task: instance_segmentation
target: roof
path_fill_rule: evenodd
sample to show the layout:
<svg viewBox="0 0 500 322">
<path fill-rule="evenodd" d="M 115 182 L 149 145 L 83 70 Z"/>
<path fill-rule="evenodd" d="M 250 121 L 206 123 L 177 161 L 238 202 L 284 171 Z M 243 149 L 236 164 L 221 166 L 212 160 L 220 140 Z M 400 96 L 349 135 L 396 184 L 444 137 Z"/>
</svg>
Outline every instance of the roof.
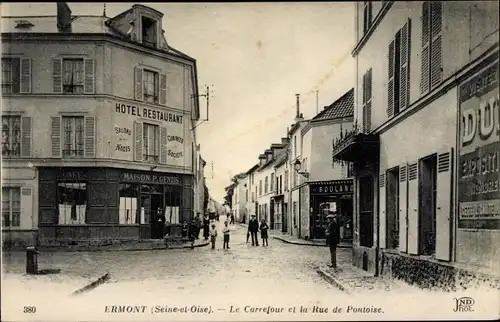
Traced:
<svg viewBox="0 0 500 322">
<path fill-rule="evenodd" d="M 283 164 L 287 161 L 288 157 L 288 152 L 286 149 L 276 157 L 276 161 L 274 166 L 277 167 L 281 166 Z"/>
<path fill-rule="evenodd" d="M 259 164 L 256 164 L 250 168 L 246 173 L 246 174 L 250 174 L 251 173 L 259 167 Z"/>
<path fill-rule="evenodd" d="M 354 88 L 351 88 L 348 92 L 343 95 L 333 103 L 318 114 L 311 120 L 313 121 L 328 120 L 332 119 L 336 119 L 350 117 L 354 116 Z"/>
</svg>

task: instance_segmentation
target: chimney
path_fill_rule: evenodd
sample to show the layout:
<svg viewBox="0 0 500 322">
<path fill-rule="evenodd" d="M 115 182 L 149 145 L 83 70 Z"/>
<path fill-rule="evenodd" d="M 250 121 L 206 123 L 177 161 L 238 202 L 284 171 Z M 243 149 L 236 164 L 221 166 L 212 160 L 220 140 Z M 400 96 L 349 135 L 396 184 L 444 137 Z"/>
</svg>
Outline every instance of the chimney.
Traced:
<svg viewBox="0 0 500 322">
<path fill-rule="evenodd" d="M 295 94 L 296 96 L 296 115 L 294 120 L 296 123 L 302 121 L 303 121 L 303 115 L 304 114 L 300 113 L 300 94 Z"/>
<path fill-rule="evenodd" d="M 284 144 L 288 144 L 289 142 L 289 138 L 287 137 L 285 138 L 281 138 L 281 143 Z"/>
<path fill-rule="evenodd" d="M 57 28 L 59 32 L 71 32 L 71 10 L 66 2 L 57 2 Z"/>
<path fill-rule="evenodd" d="M 260 156 L 259 154 L 259 164 L 260 166 L 264 165 L 266 160 L 266 156 L 265 154 L 261 154 Z"/>
</svg>

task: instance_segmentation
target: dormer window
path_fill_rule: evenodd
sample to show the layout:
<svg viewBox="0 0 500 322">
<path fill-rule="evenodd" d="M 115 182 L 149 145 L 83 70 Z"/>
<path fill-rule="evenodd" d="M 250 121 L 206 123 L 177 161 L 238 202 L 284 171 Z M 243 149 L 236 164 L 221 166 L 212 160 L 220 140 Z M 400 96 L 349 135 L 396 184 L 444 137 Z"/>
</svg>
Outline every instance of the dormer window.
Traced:
<svg viewBox="0 0 500 322">
<path fill-rule="evenodd" d="M 142 19 L 142 38 L 143 44 L 147 46 L 156 47 L 157 41 L 157 21 L 154 20 L 150 18 L 143 16 Z"/>
</svg>

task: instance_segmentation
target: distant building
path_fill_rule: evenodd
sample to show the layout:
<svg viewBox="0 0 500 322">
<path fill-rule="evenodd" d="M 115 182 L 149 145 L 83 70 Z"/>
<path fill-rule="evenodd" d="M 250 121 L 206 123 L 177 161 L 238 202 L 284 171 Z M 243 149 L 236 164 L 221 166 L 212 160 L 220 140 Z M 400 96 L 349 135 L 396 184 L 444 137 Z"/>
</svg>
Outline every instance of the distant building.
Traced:
<svg viewBox="0 0 500 322">
<path fill-rule="evenodd" d="M 281 138 L 282 142 L 285 146 L 283 150 L 276 156 L 276 159 L 273 165 L 275 173 L 276 186 L 274 194 L 271 198 L 274 205 L 274 212 L 276 220 L 274 229 L 279 230 L 282 232 L 288 232 L 288 212 L 289 190 L 289 165 L 288 161 L 289 151 L 289 138 Z"/>
<path fill-rule="evenodd" d="M 167 44 L 162 24 L 163 13 L 142 5 L 136 5 L 115 17 L 73 15 L 66 3 L 57 3 L 57 16 L 1 17 L 2 65 L 2 162 L 3 238 L 5 244 L 59 244 L 108 239 L 163 238 L 162 234 L 151 227 L 158 210 L 166 213 L 168 221 L 179 222 L 190 219 L 195 212 L 194 195 L 199 196 L 200 173 L 194 125 L 199 118 L 196 61 Z"/>
</svg>

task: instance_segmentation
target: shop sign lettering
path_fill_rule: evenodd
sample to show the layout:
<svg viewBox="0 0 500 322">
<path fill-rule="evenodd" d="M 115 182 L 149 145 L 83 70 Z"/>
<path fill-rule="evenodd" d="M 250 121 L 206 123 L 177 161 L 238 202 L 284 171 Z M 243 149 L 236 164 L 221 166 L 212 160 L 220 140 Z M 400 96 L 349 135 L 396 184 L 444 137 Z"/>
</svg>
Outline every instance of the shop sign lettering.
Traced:
<svg viewBox="0 0 500 322">
<path fill-rule="evenodd" d="M 182 151 L 176 152 L 171 151 L 173 150 L 168 150 L 168 156 L 174 158 L 179 158 L 183 157 L 183 153 Z"/>
<path fill-rule="evenodd" d="M 168 135 L 167 137 L 167 141 L 172 142 L 177 142 L 181 144 L 183 144 L 184 141 L 182 137 L 178 136 L 174 136 Z"/>
<path fill-rule="evenodd" d="M 355 190 L 354 189 L 352 181 L 336 181 L 322 185 L 312 185 L 311 188 L 311 193 L 323 193 L 321 194 L 329 193 L 333 193 L 337 194 L 342 193 L 351 193 Z"/>
<path fill-rule="evenodd" d="M 126 172 L 122 174 L 122 181 L 133 182 L 147 183 L 158 184 L 173 184 L 177 185 L 181 184 L 179 177 L 175 176 L 155 175 L 150 174 L 130 173 Z"/>
<path fill-rule="evenodd" d="M 459 87 L 459 109 L 461 118 L 459 125 L 460 140 L 459 151 L 459 180 L 458 185 L 459 217 L 458 228 L 477 228 L 500 229 L 500 130 L 499 85 L 498 62 L 478 73 Z"/>
<path fill-rule="evenodd" d="M 116 103 L 115 108 L 115 112 L 117 113 L 131 115 L 139 117 L 144 118 L 161 121 L 170 122 L 181 124 L 183 123 L 183 116 L 155 109 L 138 106 L 127 104 Z"/>
<path fill-rule="evenodd" d="M 60 180 L 71 181 L 85 181 L 89 179 L 84 171 L 74 170 L 64 170 L 60 172 L 60 176 L 59 178 Z"/>
</svg>

